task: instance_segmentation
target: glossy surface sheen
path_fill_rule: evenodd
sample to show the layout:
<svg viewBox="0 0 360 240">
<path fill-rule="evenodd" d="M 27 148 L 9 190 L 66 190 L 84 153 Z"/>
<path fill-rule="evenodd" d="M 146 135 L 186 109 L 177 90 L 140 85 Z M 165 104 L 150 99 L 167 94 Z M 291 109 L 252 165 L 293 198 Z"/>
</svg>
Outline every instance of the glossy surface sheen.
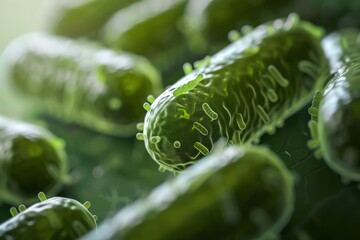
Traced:
<svg viewBox="0 0 360 240">
<path fill-rule="evenodd" d="M 307 23 L 299 22 L 296 16 L 292 15 L 287 19 L 279 19 L 259 27 L 210 58 L 206 58 L 202 63 L 204 65 L 185 76 L 159 96 L 152 104 L 145 118 L 143 133 L 139 134 L 139 138 L 144 138 L 146 148 L 154 160 L 160 164 L 162 168 L 172 171 L 177 172 L 182 170 L 210 152 L 214 142 L 223 137 L 231 144 L 255 143 L 264 132 L 274 132 L 276 125 L 281 125 L 284 119 L 302 107 L 309 101 L 315 89 L 322 84 L 321 76 L 327 64 L 317 38 L 316 28 Z"/>
<path fill-rule="evenodd" d="M 163 69 L 174 63 L 179 55 L 183 55 L 184 42 L 184 38 L 179 28 L 186 4 L 188 0 L 142 0 L 118 12 L 106 23 L 102 29 L 102 38 L 106 44 L 116 49 L 119 49 L 148 57 L 158 68 Z"/>
<path fill-rule="evenodd" d="M 67 166 L 65 157 L 64 148 L 62 141 L 54 136 L 49 132 L 44 129 L 26 123 L 18 122 L 8 119 L 0 117 L 0 202 L 5 202 L 15 204 L 32 201 L 37 195 L 40 190 L 50 194 L 56 194 L 67 177 Z"/>
<path fill-rule="evenodd" d="M 224 149 L 219 149 L 174 179 L 164 183 L 152 191 L 149 196 L 134 203 L 123 209 L 100 226 L 97 231 L 83 238 L 87 240 L 123 239 L 129 240 L 148 239 L 160 240 L 171 239 L 265 239 L 277 235 L 288 221 L 293 209 L 293 177 L 279 158 L 266 148 L 256 147 L 239 147 L 231 146 Z"/>
<path fill-rule="evenodd" d="M 48 31 L 57 35 L 76 38 L 86 36 L 92 36 L 96 35 L 105 22 L 118 10 L 136 1 L 137 0 L 52 0 L 52 4 L 48 11 L 46 14 L 46 27 Z"/>
<path fill-rule="evenodd" d="M 326 87 L 314 97 L 313 106 L 308 110 L 312 115 L 312 121 L 309 125 L 317 124 L 315 137 L 313 133 L 314 142 L 320 145 L 320 150 L 326 162 L 333 170 L 341 175 L 344 179 L 360 181 L 360 129 L 358 125 L 360 121 L 360 46 L 359 30 L 349 29 L 333 33 L 326 37 L 323 41 L 323 46 L 331 65 L 333 76 L 329 81 Z"/>
<path fill-rule="evenodd" d="M 144 117 L 144 112 L 141 106 L 149 94 L 155 94 L 160 91 L 161 85 L 158 73 L 152 65 L 144 58 L 126 53 L 118 53 L 108 49 L 104 49 L 88 43 L 80 42 L 39 33 L 36 33 L 21 37 L 10 44 L 5 53 L 5 61 L 9 77 L 13 84 L 21 91 L 39 100 L 48 107 L 50 112 L 66 120 L 73 121 L 107 134 L 124 136 L 132 134 L 135 130 L 135 123 Z"/>
<path fill-rule="evenodd" d="M 92 215 L 83 204 L 77 201 L 72 199 L 60 197 L 54 197 L 35 204 L 15 216 L 9 220 L 0 225 L 0 239 L 9 240 L 7 239 L 26 240 L 30 239 L 45 240 L 67 240 L 78 239 L 79 237 L 96 228 L 96 223 Z"/>
</svg>

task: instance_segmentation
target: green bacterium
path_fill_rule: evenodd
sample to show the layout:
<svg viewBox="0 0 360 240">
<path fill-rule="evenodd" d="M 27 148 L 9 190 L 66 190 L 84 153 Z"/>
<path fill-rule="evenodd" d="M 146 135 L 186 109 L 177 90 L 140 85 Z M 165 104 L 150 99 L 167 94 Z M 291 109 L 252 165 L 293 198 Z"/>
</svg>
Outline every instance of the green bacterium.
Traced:
<svg viewBox="0 0 360 240">
<path fill-rule="evenodd" d="M 128 136 L 136 132 L 136 123 L 145 116 L 141 105 L 148 95 L 157 95 L 161 89 L 161 82 L 158 71 L 145 58 L 128 53 L 118 52 L 89 43 L 53 36 L 43 33 L 32 33 L 15 39 L 5 50 L 4 57 L 5 69 L 10 82 L 22 93 L 36 100 L 47 108 L 50 113 L 64 120 L 77 123 L 106 134 L 121 136 Z"/>
<path fill-rule="evenodd" d="M 38 192 L 42 191 L 50 195 L 57 194 L 61 189 L 64 183 L 69 183 L 69 178 L 67 171 L 67 161 L 63 141 L 53 135 L 43 128 L 30 124 L 13 120 L 8 118 L 0 117 L 0 201 L 6 202 L 10 204 L 16 204 L 32 202 Z"/>
<path fill-rule="evenodd" d="M 312 95 L 318 87 L 323 85 L 324 80 L 323 75 L 327 68 L 327 62 L 320 44 L 322 29 L 300 20 L 295 14 L 291 14 L 288 18 L 275 20 L 257 27 L 213 56 L 196 63 L 193 71 L 187 64 L 184 68 L 187 74 L 164 92 L 152 103 L 147 103 L 147 112 L 142 130 L 137 137 L 144 140 L 146 149 L 154 160 L 165 169 L 175 172 L 179 172 L 209 153 L 218 139 L 225 138 L 229 144 L 239 144 L 256 143 L 265 132 L 273 132 L 276 127 L 281 125 L 284 120 L 311 100 Z M 157 142 L 151 141 L 156 136 Z"/>
<path fill-rule="evenodd" d="M 122 209 L 113 217 L 105 221 L 98 227 L 98 231 L 94 231 L 81 240 L 100 240 L 117 239 L 136 240 L 140 239 L 159 240 L 207 239 L 211 240 L 226 239 L 271 239 L 279 234 L 288 221 L 293 211 L 294 203 L 294 178 L 281 160 L 272 152 L 266 148 L 257 146 L 233 146 L 221 147 L 217 144 L 215 150 L 201 161 L 189 168 L 177 177 L 164 183 L 155 189 L 146 197 L 137 201 Z"/>
<path fill-rule="evenodd" d="M 44 193 L 40 192 L 38 195 L 40 202 L 35 204 L 28 208 L 24 205 L 20 205 L 17 210 L 14 206 L 10 210 L 13 217 L 0 225 L 0 239 L 10 239 L 25 240 L 29 239 L 48 240 L 74 240 L 97 228 L 96 221 L 97 217 L 91 214 L 88 209 L 91 205 L 88 201 L 83 204 L 73 199 L 61 197 L 55 197 L 47 199 Z"/>
<path fill-rule="evenodd" d="M 311 116 L 309 126 L 311 131 L 312 139 L 309 143 L 309 147 L 316 149 L 315 153 L 318 158 L 323 157 L 328 166 L 343 177 L 344 180 L 360 181 L 360 77 L 360 31 L 353 29 L 344 29 L 328 35 L 324 38 L 322 42 L 325 53 L 329 60 L 331 68 L 331 74 L 330 79 L 325 88 L 316 92 L 313 99 L 312 106 L 308 109 Z"/>
</svg>

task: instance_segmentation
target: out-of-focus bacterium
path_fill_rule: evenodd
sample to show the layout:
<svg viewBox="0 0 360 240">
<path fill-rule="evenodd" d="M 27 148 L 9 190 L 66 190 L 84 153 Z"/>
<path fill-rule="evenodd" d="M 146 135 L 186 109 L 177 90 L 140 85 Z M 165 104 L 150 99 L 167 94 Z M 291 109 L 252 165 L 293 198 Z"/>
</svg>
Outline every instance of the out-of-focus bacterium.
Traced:
<svg viewBox="0 0 360 240">
<path fill-rule="evenodd" d="M 84 1 L 82 0 L 74 2 L 73 0 L 60 0 L 58 1 L 52 1 L 46 9 L 46 12 L 42 21 L 44 24 L 47 31 L 53 34 L 74 38 L 87 37 L 97 37 L 99 30 L 114 13 L 123 8 L 124 8 L 138 0 L 98 0 Z"/>
<path fill-rule="evenodd" d="M 28 208 L 23 205 L 18 206 L 18 210 L 14 207 L 10 208 L 10 212 L 13 217 L 0 225 L 0 239 L 10 239 L 25 240 L 31 238 L 31 239 L 52 240 L 70 240 L 79 238 L 92 230 L 96 229 L 96 223 L 97 217 L 89 212 L 88 209 L 92 205 L 88 201 L 83 204 L 74 199 L 59 197 L 55 197 L 47 199 L 45 193 L 41 192 L 38 195 L 40 202 L 35 204 Z"/>
<path fill-rule="evenodd" d="M 130 6 L 119 11 L 111 17 L 102 29 L 101 39 L 112 48 L 130 52 L 147 57 L 156 67 L 163 71 L 167 70 L 176 63 L 180 61 L 184 61 L 186 49 L 185 42 L 185 38 L 181 31 L 182 20 L 188 0 L 147 0 L 143 1 L 138 1 Z"/>
<path fill-rule="evenodd" d="M 69 177 L 67 173 L 67 164 L 63 142 L 44 129 L 31 124 L 20 122 L 2 117 L 0 115 L 0 202 L 3 201 L 12 204 L 28 203 L 33 201 L 38 192 L 42 191 L 50 195 L 57 194 L 61 188 L 63 184 L 69 182 Z"/>
<path fill-rule="evenodd" d="M 294 177 L 279 158 L 267 148 L 255 146 L 228 146 L 224 148 L 217 145 L 215 150 L 198 163 L 187 169 L 186 173 L 180 175 L 176 178 L 165 182 L 154 190 L 146 197 L 122 209 L 113 217 L 102 223 L 97 230 L 85 236 L 82 240 L 97 240 L 120 239 L 134 240 L 145 239 L 153 240 L 184 239 L 190 240 L 201 239 L 217 240 L 222 239 L 273 239 L 272 236 L 277 236 L 289 220 L 294 208 Z"/>
<path fill-rule="evenodd" d="M 313 99 L 312 106 L 308 109 L 311 116 L 309 124 L 312 140 L 308 142 L 310 148 L 316 149 L 315 153 L 318 158 L 323 157 L 329 167 L 342 176 L 345 182 L 354 181 L 360 181 L 360 31 L 353 29 L 346 29 L 330 34 L 323 39 L 322 44 L 331 66 L 331 77 L 325 88 L 316 92 Z"/>
<path fill-rule="evenodd" d="M 158 72 L 145 58 L 128 53 L 114 51 L 87 43 L 49 35 L 42 33 L 33 33 L 14 40 L 5 51 L 4 60 L 8 77 L 18 90 L 40 101 L 48 108 L 49 112 L 65 120 L 75 122 L 103 133 L 119 136 L 128 136 L 136 132 L 136 123 L 144 117 L 144 112 L 141 105 L 149 94 L 158 94 L 161 90 L 161 82 Z"/>
<path fill-rule="evenodd" d="M 245 35 L 253 30 L 253 27 L 249 26 L 248 24 L 255 26 L 270 20 L 275 17 L 281 15 L 279 12 L 289 3 L 285 0 L 260 1 L 255 4 L 251 1 L 227 0 L 189 0 L 186 10 L 184 19 L 185 27 L 184 29 L 190 43 L 194 51 L 201 51 L 203 50 L 212 51 L 226 45 L 226 36 L 231 42 L 240 39 L 241 35 Z M 231 30 L 234 29 L 241 29 L 241 31 Z M 271 32 L 273 29 L 269 29 Z"/>
</svg>

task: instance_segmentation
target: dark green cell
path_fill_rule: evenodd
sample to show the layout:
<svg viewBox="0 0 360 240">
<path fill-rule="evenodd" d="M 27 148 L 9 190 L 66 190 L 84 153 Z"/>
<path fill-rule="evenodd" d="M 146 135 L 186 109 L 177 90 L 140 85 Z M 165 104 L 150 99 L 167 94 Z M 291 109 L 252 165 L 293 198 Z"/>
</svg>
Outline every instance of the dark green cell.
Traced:
<svg viewBox="0 0 360 240">
<path fill-rule="evenodd" d="M 146 102 L 145 107 L 149 110 L 145 118 L 143 132 L 138 134 L 138 139 L 145 139 L 145 145 L 151 157 L 164 168 L 170 171 L 177 172 L 196 162 L 203 156 L 208 154 L 213 147 L 213 143 L 223 136 L 229 144 L 237 144 L 256 143 L 261 135 L 266 132 L 274 132 L 276 127 L 281 124 L 289 116 L 305 105 L 310 99 L 315 90 L 322 85 L 322 75 L 325 71 L 327 62 L 323 54 L 318 36 L 319 29 L 305 22 L 299 21 L 296 15 L 291 15 L 286 19 L 279 19 L 259 26 L 250 33 L 231 44 L 213 56 L 195 64 L 196 69 L 185 76 L 165 91 L 150 105 Z M 191 67 L 185 67 L 186 71 L 191 71 Z"/>
<path fill-rule="evenodd" d="M 312 211 L 308 213 L 305 221 L 296 233 L 296 235 L 289 236 L 288 238 L 282 238 L 285 240 L 293 240 L 310 239 L 325 239 L 332 240 L 345 239 L 354 240 L 358 238 L 360 234 L 360 230 L 357 223 L 360 221 L 360 207 L 359 203 L 360 199 L 360 192 L 356 185 L 349 185 L 331 197 L 323 201 Z M 306 235 L 302 238 L 298 236 Z"/>
<path fill-rule="evenodd" d="M 215 50 L 227 43 L 227 34 L 232 30 L 241 28 L 246 25 L 256 26 L 264 22 L 283 15 L 281 9 L 290 2 L 286 0 L 275 0 L 271 1 L 255 0 L 190 0 L 186 10 L 185 18 L 186 28 L 189 40 L 193 46 L 194 50 L 197 51 L 206 49 Z"/>
<path fill-rule="evenodd" d="M 43 191 L 52 195 L 57 193 L 60 189 L 63 183 L 67 181 L 67 167 L 64 150 L 63 142 L 44 129 L 36 126 L 0 117 L 0 201 L 16 204 L 32 201 L 37 195 L 38 191 Z"/>
<path fill-rule="evenodd" d="M 331 65 L 331 69 L 333 74 L 326 87 L 322 90 L 317 92 L 314 98 L 312 107 L 309 109 L 312 119 L 309 124 L 313 132 L 313 141 L 309 142 L 312 147 L 320 146 L 319 155 L 322 154 L 329 167 L 346 179 L 360 181 L 360 79 L 360 45 L 359 41 L 360 31 L 353 29 L 348 29 L 332 33 L 323 40 L 323 47 Z"/>
<path fill-rule="evenodd" d="M 353 27 L 357 28 L 360 27 L 360 19 L 357 17 L 360 13 L 360 2 L 352 0 L 344 0 L 340 1 L 336 0 L 291 0 L 289 5 L 289 9 L 298 13 L 302 16 L 306 17 L 307 20 L 312 22 L 323 27 L 328 31 L 333 31 L 344 28 Z"/>
<path fill-rule="evenodd" d="M 345 187 L 338 175 L 330 169 L 324 161 L 315 158 L 312 150 L 307 147 L 307 143 L 309 140 L 309 130 L 307 123 L 310 117 L 307 112 L 309 105 L 308 104 L 295 114 L 284 121 L 284 126 L 276 131 L 274 134 L 265 134 L 261 139 L 260 144 L 268 146 L 272 151 L 278 155 L 290 171 L 296 176 L 295 187 L 295 204 L 294 211 L 290 220 L 281 233 L 281 239 L 292 240 L 304 240 L 308 238 L 293 238 L 297 231 L 304 221 L 307 221 L 310 214 L 316 208 L 324 201 L 329 198 L 334 196 Z"/>
<path fill-rule="evenodd" d="M 97 232 L 88 235 L 83 239 L 150 239 L 159 240 L 172 239 L 176 240 L 190 239 L 268 239 L 277 235 L 287 222 L 293 210 L 293 177 L 277 156 L 266 148 L 260 147 L 247 147 L 231 146 L 224 149 L 219 148 L 200 162 L 182 173 L 176 178 L 164 183 L 152 191 L 150 195 L 124 208 L 113 217 L 107 220 L 100 225 Z"/>
<path fill-rule="evenodd" d="M 121 53 L 108 49 L 102 48 L 93 44 L 52 36 L 40 33 L 34 33 L 16 39 L 8 46 L 4 55 L 4 60 L 10 81 L 22 92 L 36 99 L 47 107 L 49 112 L 67 121 L 74 122 L 107 134 L 126 136 L 134 133 L 136 122 L 144 118 L 145 114 L 141 106 L 149 94 L 156 94 L 160 91 L 161 83 L 158 72 L 147 60 L 142 57 L 126 53 Z"/>
<path fill-rule="evenodd" d="M 68 240 L 77 239 L 93 229 L 96 229 L 96 216 L 93 216 L 88 210 L 90 203 L 86 202 L 83 204 L 73 199 L 58 197 L 47 199 L 43 193 L 39 193 L 39 198 L 41 202 L 37 203 L 26 209 L 25 205 L 20 205 L 19 208 L 20 214 L 14 207 L 9 210 L 14 217 L 0 225 L 0 239 L 8 239 L 25 240 L 29 239 L 46 240 Z"/>
<path fill-rule="evenodd" d="M 48 31 L 54 34 L 75 38 L 86 36 L 94 36 L 98 34 L 99 30 L 105 23 L 116 11 L 133 3 L 137 0 L 62 0 L 57 1 L 49 1 L 48 6 L 43 14 L 45 17 L 42 19 L 45 24 Z"/>
<path fill-rule="evenodd" d="M 148 57 L 155 65 L 161 69 L 165 69 L 176 62 L 178 57 L 184 54 L 184 37 L 180 30 L 181 20 L 188 0 L 145 0 L 134 4 L 127 8 L 118 11 L 104 26 L 102 30 L 102 37 L 105 43 L 114 48 L 119 49 Z"/>
</svg>

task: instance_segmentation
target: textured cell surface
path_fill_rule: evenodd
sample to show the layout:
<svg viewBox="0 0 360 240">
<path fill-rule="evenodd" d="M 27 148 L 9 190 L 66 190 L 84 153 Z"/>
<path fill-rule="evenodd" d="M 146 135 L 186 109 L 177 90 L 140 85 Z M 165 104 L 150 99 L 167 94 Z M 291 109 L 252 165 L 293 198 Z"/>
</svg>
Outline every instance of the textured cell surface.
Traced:
<svg viewBox="0 0 360 240">
<path fill-rule="evenodd" d="M 9 209 L 14 217 L 0 225 L 0 239 L 8 240 L 12 239 L 21 240 L 33 239 L 42 240 L 64 240 L 77 239 L 93 229 L 96 229 L 96 216 L 93 216 L 88 210 L 90 203 L 86 202 L 83 204 L 73 199 L 58 197 L 47 199 L 43 193 L 39 193 L 39 198 L 41 202 L 37 203 L 26 209 L 25 205 L 20 205 L 19 208 L 20 214 L 15 207 Z"/>
<path fill-rule="evenodd" d="M 243 144 L 257 142 L 260 136 L 266 132 L 274 132 L 276 126 L 281 125 L 284 119 L 302 107 L 310 100 L 313 93 L 322 83 L 322 74 L 326 66 L 326 60 L 324 56 L 317 35 L 319 30 L 305 22 L 298 22 L 296 15 L 291 15 L 286 19 L 279 19 L 267 24 L 261 25 L 248 34 L 211 57 L 196 64 L 198 68 L 188 74 L 160 95 L 150 106 L 146 103 L 148 112 L 145 118 L 143 132 L 138 134 L 138 139 L 144 139 L 146 148 L 153 159 L 165 169 L 175 172 L 182 170 L 210 152 L 215 141 L 222 137 L 230 144 Z"/>
<path fill-rule="evenodd" d="M 97 34 L 99 30 L 112 15 L 117 11 L 136 1 L 137 0 L 64 0 L 49 1 L 49 7 L 45 8 L 46 11 L 44 21 L 46 25 L 46 29 L 53 34 L 76 38 L 86 36 L 93 36 Z"/>
<path fill-rule="evenodd" d="M 63 142 L 44 129 L 33 125 L 0 117 L 0 201 L 16 204 L 32 201 L 37 195 L 40 190 L 53 195 L 59 191 L 63 183 L 67 181 L 67 167 L 64 150 Z"/>
<path fill-rule="evenodd" d="M 312 115 L 312 119 L 309 123 L 312 133 L 313 140 L 309 143 L 311 147 L 320 147 L 317 153 L 320 157 L 322 155 L 329 166 L 336 172 L 346 179 L 360 181 L 360 70 L 360 35 L 358 30 L 350 29 L 336 32 L 329 35 L 323 40 L 324 50 L 331 64 L 331 70 L 333 74 L 326 87 L 315 94 L 312 106 L 308 111 Z"/>
<path fill-rule="evenodd" d="M 179 28 L 180 21 L 182 17 L 185 7 L 188 1 L 186 0 L 144 0 L 134 4 L 117 12 L 106 24 L 102 29 L 102 38 L 106 44 L 114 48 L 132 52 L 150 58 L 155 65 L 161 69 L 163 69 L 174 63 L 179 55 L 183 54 L 184 49 L 183 44 L 184 38 Z"/>
<path fill-rule="evenodd" d="M 208 156 L 176 178 L 161 185 L 152 191 L 149 196 L 134 203 L 124 208 L 112 218 L 106 221 L 97 230 L 84 239 L 153 239 L 159 240 L 166 239 L 266 239 L 277 234 L 287 222 L 293 210 L 293 177 L 277 156 L 266 148 L 258 147 L 247 147 L 231 146 L 224 149 L 218 148 L 213 154 Z"/>
<path fill-rule="evenodd" d="M 47 106 L 49 112 L 66 120 L 77 123 L 107 134 L 125 136 L 134 133 L 136 122 L 144 118 L 144 112 L 141 105 L 149 94 L 156 94 L 161 89 L 161 82 L 157 71 L 147 60 L 141 57 L 126 53 L 118 53 L 111 50 L 98 47 L 94 45 L 39 33 L 34 33 L 17 39 L 7 47 L 4 57 L 8 77 L 18 90 L 40 101 Z"/>
</svg>

